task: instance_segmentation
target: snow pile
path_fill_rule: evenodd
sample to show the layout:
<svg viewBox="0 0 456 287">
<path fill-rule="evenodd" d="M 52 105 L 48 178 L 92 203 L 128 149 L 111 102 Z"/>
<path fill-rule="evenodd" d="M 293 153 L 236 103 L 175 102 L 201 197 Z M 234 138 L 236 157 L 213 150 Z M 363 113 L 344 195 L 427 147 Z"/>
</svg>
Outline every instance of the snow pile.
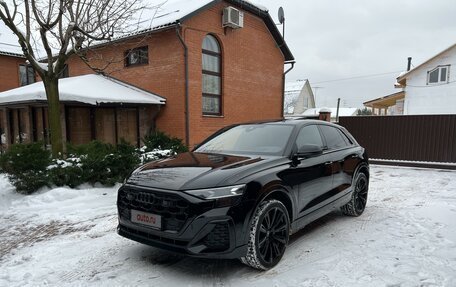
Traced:
<svg viewBox="0 0 456 287">
<path fill-rule="evenodd" d="M 0 174 L 0 216 L 2 215 L 4 211 L 6 211 L 11 204 L 11 203 L 17 199 L 21 198 L 21 196 L 15 192 L 14 188 L 10 183 L 8 180 L 7 176 L 3 174 Z"/>
<path fill-rule="evenodd" d="M 59 188 L 28 196 L 14 194 L 4 177 L 0 177 L 0 198 L 10 202 L 7 207 L 2 205 L 0 215 L 0 286 L 231 286 L 438 286 L 456 286 L 456 171 L 371 166 L 370 192 L 367 209 L 363 215 L 357 218 L 345 217 L 339 212 L 334 212 L 315 222 L 291 237 L 289 246 L 281 262 L 276 268 L 266 272 L 259 272 L 245 266 L 236 260 L 216 260 L 196 259 L 170 253 L 123 238 L 116 234 L 116 191 L 119 186 L 112 188 L 95 188 L 87 186 L 76 189 Z"/>
</svg>

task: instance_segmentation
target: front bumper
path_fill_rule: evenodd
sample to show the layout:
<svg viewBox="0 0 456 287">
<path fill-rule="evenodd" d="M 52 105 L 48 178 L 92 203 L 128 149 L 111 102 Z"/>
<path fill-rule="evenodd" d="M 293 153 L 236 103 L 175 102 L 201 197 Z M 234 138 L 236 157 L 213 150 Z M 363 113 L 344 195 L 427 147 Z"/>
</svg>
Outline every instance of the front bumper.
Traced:
<svg viewBox="0 0 456 287">
<path fill-rule="evenodd" d="M 178 191 L 161 190 L 129 185 L 124 185 L 119 189 L 118 198 L 118 204 L 119 224 L 117 230 L 118 234 L 138 242 L 175 252 L 186 254 L 193 257 L 216 258 L 238 258 L 244 256 L 247 250 L 247 240 L 249 209 L 246 204 L 241 202 L 240 197 L 218 200 L 203 200 Z M 160 230 L 140 224 L 134 223 L 130 220 L 132 209 L 156 214 L 162 216 L 162 226 Z"/>
</svg>

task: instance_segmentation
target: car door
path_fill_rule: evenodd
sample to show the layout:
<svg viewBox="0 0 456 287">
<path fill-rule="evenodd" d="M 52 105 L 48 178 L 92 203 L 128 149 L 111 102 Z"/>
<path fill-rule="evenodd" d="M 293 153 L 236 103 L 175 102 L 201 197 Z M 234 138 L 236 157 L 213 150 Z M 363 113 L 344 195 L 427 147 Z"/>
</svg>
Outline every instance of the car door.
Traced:
<svg viewBox="0 0 456 287">
<path fill-rule="evenodd" d="M 326 151 L 325 152 L 331 165 L 332 175 L 333 181 L 332 186 L 331 199 L 334 200 L 338 198 L 348 191 L 352 181 L 353 172 L 359 160 L 355 149 L 352 142 L 344 134 L 340 129 L 334 126 L 326 125 L 319 125 L 319 127 L 324 139 Z"/>
<path fill-rule="evenodd" d="M 327 155 L 322 154 L 316 156 L 300 159 L 297 162 L 296 166 L 290 169 L 290 173 L 293 174 L 297 202 L 298 210 L 298 218 L 303 216 L 315 210 L 320 202 L 324 199 L 327 193 L 332 187 L 332 171 L 330 165 L 327 164 Z M 296 137 L 295 146 L 297 151 L 302 145 L 311 144 L 323 147 L 324 143 L 318 128 L 315 124 L 303 126 Z"/>
</svg>

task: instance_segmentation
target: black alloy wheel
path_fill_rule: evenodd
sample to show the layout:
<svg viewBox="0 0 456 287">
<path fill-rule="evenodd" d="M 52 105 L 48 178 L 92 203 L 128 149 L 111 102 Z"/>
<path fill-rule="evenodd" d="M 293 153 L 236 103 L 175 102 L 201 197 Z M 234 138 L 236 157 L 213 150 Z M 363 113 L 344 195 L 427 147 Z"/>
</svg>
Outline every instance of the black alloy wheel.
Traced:
<svg viewBox="0 0 456 287">
<path fill-rule="evenodd" d="M 347 204 L 341 207 L 341 211 L 346 215 L 353 216 L 360 216 L 364 211 L 367 203 L 368 193 L 368 181 L 367 176 L 361 172 L 357 174 L 357 175 L 353 185 L 353 191 L 351 199 Z"/>
<path fill-rule="evenodd" d="M 367 179 L 365 176 L 361 176 L 358 179 L 356 183 L 354 194 L 355 194 L 355 205 L 356 213 L 361 214 L 364 210 L 366 206 L 367 201 L 368 189 Z"/>
<path fill-rule="evenodd" d="M 284 205 L 279 200 L 269 200 L 260 204 L 256 211 L 252 224 L 250 238 L 248 246 L 248 252 L 246 257 L 241 258 L 242 262 L 257 269 L 266 270 L 272 268 L 279 262 L 283 255 L 288 244 L 290 223 L 288 212 Z"/>
<path fill-rule="evenodd" d="M 286 216 L 281 209 L 275 207 L 268 210 L 262 220 L 258 234 L 258 249 L 260 253 L 261 258 L 266 262 L 270 264 L 279 256 L 283 254 L 286 247 L 286 239 L 287 223 Z"/>
</svg>

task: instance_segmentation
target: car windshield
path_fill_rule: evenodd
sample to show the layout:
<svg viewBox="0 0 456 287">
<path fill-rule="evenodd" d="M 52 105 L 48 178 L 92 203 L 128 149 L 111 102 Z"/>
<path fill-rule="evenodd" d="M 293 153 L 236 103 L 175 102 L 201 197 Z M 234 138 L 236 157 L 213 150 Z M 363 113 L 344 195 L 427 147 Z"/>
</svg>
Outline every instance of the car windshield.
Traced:
<svg viewBox="0 0 456 287">
<path fill-rule="evenodd" d="M 282 155 L 293 130 L 294 126 L 281 124 L 249 124 L 236 126 L 216 136 L 196 149 L 195 152 L 208 153 L 256 154 L 267 155 Z"/>
</svg>

